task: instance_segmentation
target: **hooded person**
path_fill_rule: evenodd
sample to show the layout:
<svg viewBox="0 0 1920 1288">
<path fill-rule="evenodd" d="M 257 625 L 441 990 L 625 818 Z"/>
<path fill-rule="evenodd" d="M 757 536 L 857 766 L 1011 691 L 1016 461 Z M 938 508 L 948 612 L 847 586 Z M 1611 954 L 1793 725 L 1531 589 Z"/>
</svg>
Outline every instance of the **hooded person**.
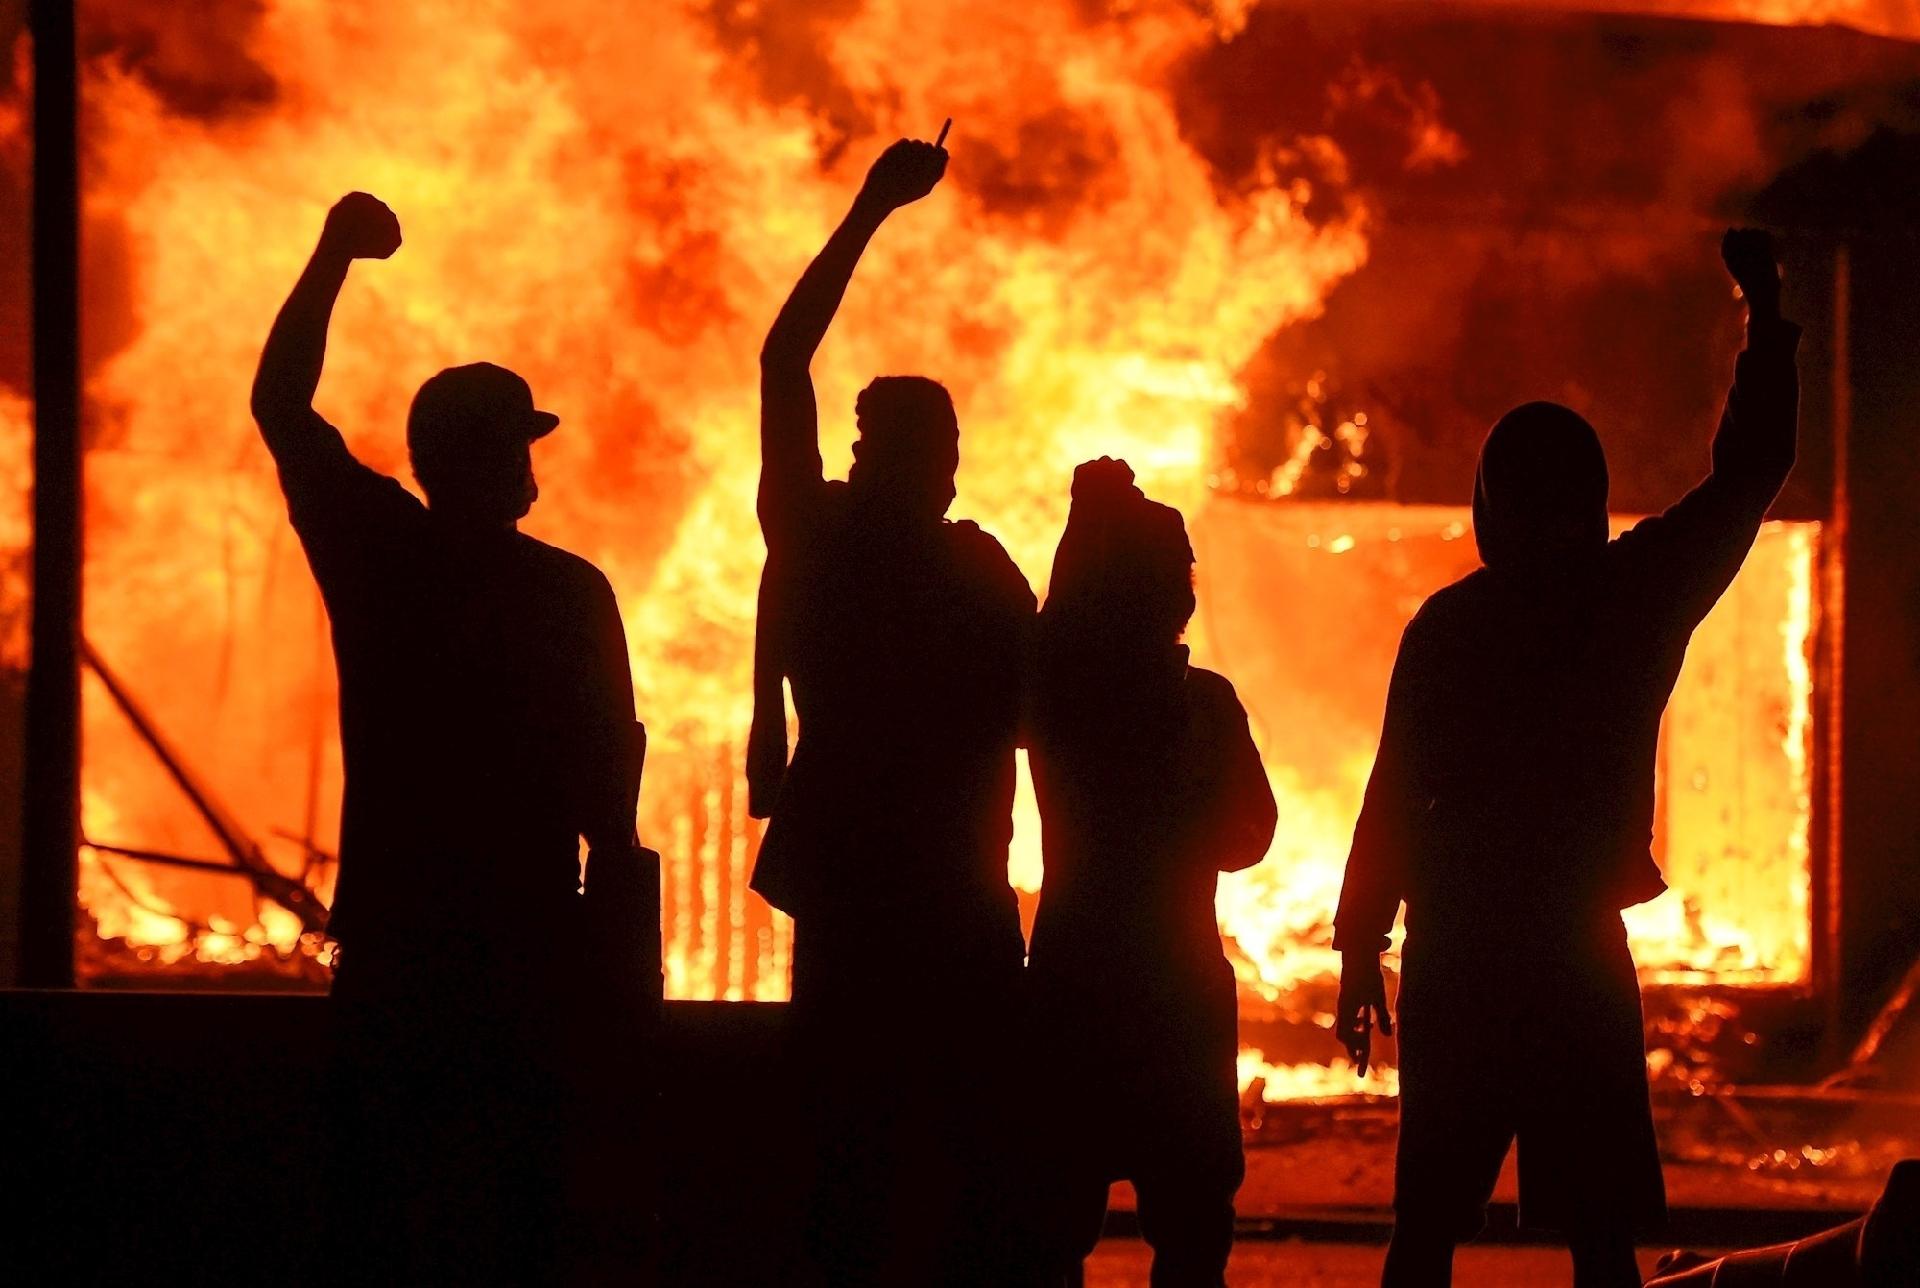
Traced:
<svg viewBox="0 0 1920 1288">
<path fill-rule="evenodd" d="M 1797 421 L 1796 328 L 1778 316 L 1778 272 L 1763 234 L 1731 233 L 1722 252 L 1749 303 L 1748 337 L 1712 448 L 1711 475 L 1668 510 L 1609 541 L 1607 464 L 1597 433 L 1578 413 L 1553 403 L 1528 403 L 1500 418 L 1484 442 L 1474 489 L 1473 526 L 1484 566 L 1428 598 L 1405 631 L 1390 685 L 1381 743 L 1354 836 L 1335 924 L 1344 961 L 1336 1030 L 1364 1070 L 1373 1023 L 1392 1033 L 1378 958 L 1402 902 L 1407 926 L 1398 1010 L 1401 1129 L 1396 1171 L 1396 1228 L 1385 1283 L 1447 1283 L 1453 1245 L 1477 1232 L 1508 1147 L 1518 1142 L 1522 1221 L 1568 1237 L 1581 1284 L 1637 1283 L 1632 1238 L 1664 1221 L 1664 1190 L 1648 1100 L 1637 983 L 1620 913 L 1665 889 L 1652 853 L 1655 757 L 1661 721 L 1693 631 L 1736 575 L 1793 461 Z"/>
<path fill-rule="evenodd" d="M 1227 678 L 1190 664 L 1181 637 L 1195 608 L 1192 552 L 1179 511 L 1145 498 L 1124 462 L 1101 459 L 1076 470 L 1072 506 L 1038 625 L 1030 759 L 1042 826 L 1046 878 L 1036 914 L 1028 975 L 1033 1015 L 1028 1057 L 1038 1262 L 1060 1283 L 1099 1241 L 1110 1183 L 1127 1178 L 1136 1188 L 1142 1233 L 1154 1251 L 1153 1284 L 1222 1284 L 1233 1235 L 1234 1197 L 1244 1172 L 1238 1115 L 1236 981 L 1223 952 L 1213 906 L 1217 876 L 1259 863 L 1275 831 L 1276 807 L 1244 710 Z"/>
</svg>

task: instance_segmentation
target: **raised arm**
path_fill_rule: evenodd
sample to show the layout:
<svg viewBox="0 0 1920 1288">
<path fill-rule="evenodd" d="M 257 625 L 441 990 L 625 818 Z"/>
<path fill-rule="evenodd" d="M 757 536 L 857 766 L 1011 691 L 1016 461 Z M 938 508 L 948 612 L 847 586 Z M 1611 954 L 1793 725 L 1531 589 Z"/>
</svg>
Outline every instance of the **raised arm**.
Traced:
<svg viewBox="0 0 1920 1288">
<path fill-rule="evenodd" d="M 942 147 L 920 141 L 899 140 L 876 160 L 849 212 L 799 280 L 773 324 L 761 353 L 762 383 L 760 517 L 770 548 L 790 537 L 792 525 L 822 478 L 816 406 L 809 366 L 843 298 L 855 268 L 871 237 L 889 213 L 929 193 L 944 173 L 948 155 Z"/>
<path fill-rule="evenodd" d="M 1621 542 L 1627 550 L 1640 553 L 1658 581 L 1677 592 L 1679 608 L 1697 622 L 1731 583 L 1795 460 L 1798 419 L 1798 388 L 1795 356 L 1800 330 L 1781 316 L 1779 271 L 1772 242 L 1763 231 L 1729 230 L 1722 242 L 1722 258 L 1748 305 L 1747 345 L 1736 361 L 1734 379 L 1712 445 L 1710 475 L 1664 513 L 1637 525 Z"/>
<path fill-rule="evenodd" d="M 747 759 L 750 814 L 762 819 L 772 812 L 787 762 L 784 641 L 785 571 L 788 550 L 806 543 L 806 516 L 823 483 L 816 401 L 809 369 L 868 243 L 889 213 L 928 194 L 944 173 L 948 153 L 938 145 L 900 139 L 875 161 L 852 207 L 795 286 L 770 329 L 761 353 L 761 474 L 757 508 L 769 555 L 759 594 L 754 663 L 754 700 Z"/>
<path fill-rule="evenodd" d="M 271 452 L 285 466 L 292 458 L 344 449 L 337 434 L 313 409 L 312 402 L 322 371 L 331 314 L 353 258 L 388 258 L 402 241 L 396 217 L 383 203 L 368 194 L 355 192 L 341 199 L 330 211 L 316 249 L 273 324 L 260 360 L 252 392 L 251 411 Z"/>
</svg>

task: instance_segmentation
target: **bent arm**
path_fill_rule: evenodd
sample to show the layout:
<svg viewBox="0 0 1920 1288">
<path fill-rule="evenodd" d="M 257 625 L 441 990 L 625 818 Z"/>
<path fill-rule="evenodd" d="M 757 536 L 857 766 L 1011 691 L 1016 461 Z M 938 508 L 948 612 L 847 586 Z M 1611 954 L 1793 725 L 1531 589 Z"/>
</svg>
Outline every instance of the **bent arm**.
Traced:
<svg viewBox="0 0 1920 1288">
<path fill-rule="evenodd" d="M 770 547 L 786 541 L 793 521 L 822 479 L 816 401 L 810 373 L 810 364 L 841 302 L 862 254 L 887 212 L 862 195 L 801 277 L 774 322 L 761 351 L 761 434 L 762 468 L 758 502 L 760 519 Z"/>
<path fill-rule="evenodd" d="M 1641 552 L 1661 583 L 1672 586 L 1682 611 L 1696 623 L 1731 584 L 1796 459 L 1799 392 L 1795 357 L 1801 329 L 1780 317 L 1776 306 L 1756 303 L 1749 315 L 1746 346 L 1736 361 L 1734 378 L 1712 443 L 1710 475 L 1662 514 L 1642 522 L 1622 538 L 1624 549 Z"/>
<path fill-rule="evenodd" d="M 940 146 L 904 139 L 892 144 L 875 162 L 847 215 L 803 274 L 773 324 L 762 349 L 762 471 L 758 508 L 770 549 L 800 538 L 805 508 L 817 491 L 822 477 L 815 397 L 808 368 L 846 292 L 862 253 L 888 212 L 928 195 L 943 174 L 948 154 Z"/>
<path fill-rule="evenodd" d="M 315 412 L 312 404 L 322 371 L 331 316 L 352 258 L 343 251 L 332 249 L 323 243 L 313 255 L 278 314 L 264 346 L 252 390 L 251 411 L 270 450 L 279 461 L 340 444 L 339 435 Z"/>
<path fill-rule="evenodd" d="M 1222 723 L 1220 776 L 1215 807 L 1215 843 L 1216 867 L 1223 872 L 1241 871 L 1262 862 L 1272 841 L 1277 824 L 1277 805 L 1245 713 L 1236 696 L 1232 698 Z"/>
</svg>

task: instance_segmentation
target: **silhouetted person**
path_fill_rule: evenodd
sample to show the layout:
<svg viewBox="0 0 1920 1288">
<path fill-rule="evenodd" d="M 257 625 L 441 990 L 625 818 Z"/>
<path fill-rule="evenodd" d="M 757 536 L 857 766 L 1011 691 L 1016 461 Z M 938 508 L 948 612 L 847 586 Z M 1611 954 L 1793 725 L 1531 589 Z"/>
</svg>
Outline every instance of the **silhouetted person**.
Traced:
<svg viewBox="0 0 1920 1288">
<path fill-rule="evenodd" d="M 850 211 L 781 309 L 762 350 L 762 473 L 757 507 L 769 554 L 759 648 L 791 684 L 800 732 L 755 869 L 752 887 L 795 918 L 792 1013 L 819 1148 L 809 1225 L 820 1271 L 834 1284 L 990 1282 L 998 1111 L 995 1080 L 1004 1074 L 1023 951 L 1015 898 L 1007 880 L 1022 656 L 1035 605 L 1030 588 L 997 542 L 970 522 L 945 522 L 959 457 L 957 416 L 945 388 L 924 377 L 880 377 L 858 395 L 853 466 L 845 483 L 824 480 L 810 365 L 867 243 L 888 213 L 929 193 L 943 173 L 948 154 L 936 145 L 901 140 L 877 159 Z"/>
<path fill-rule="evenodd" d="M 580 837 L 588 838 L 594 866 L 634 861 L 634 707 L 623 628 L 609 583 L 590 563 L 516 531 L 536 496 L 529 446 L 556 426 L 518 375 L 484 362 L 445 370 L 423 384 L 408 415 L 407 448 L 427 503 L 352 457 L 339 432 L 313 409 L 331 313 L 352 259 L 389 257 L 401 243 L 397 220 L 375 197 L 352 193 L 330 211 L 318 247 L 276 320 L 262 356 L 251 403 L 330 617 L 339 681 L 345 783 L 339 880 L 329 931 L 339 944 L 333 991 L 340 1071 L 330 1252 L 342 1282 L 539 1281 L 556 1237 L 566 1000 L 581 985 Z"/>
<path fill-rule="evenodd" d="M 1259 863 L 1275 833 L 1275 802 L 1241 704 L 1225 677 L 1191 665 L 1180 639 L 1194 610 L 1191 550 L 1179 511 L 1144 498 L 1125 463 L 1103 459 L 1076 470 L 1070 514 L 1039 621 L 1031 759 L 1043 830 L 1045 881 L 1036 916 L 1029 970 L 1034 1009 L 1030 1064 L 1038 1086 L 1035 1149 L 1047 1277 L 1055 1285 L 1098 1244 L 1111 1182 L 1130 1178 L 1137 1192 L 1142 1233 L 1154 1250 L 1153 1285 L 1222 1285 L 1232 1241 L 1235 1195 L 1244 1173 L 1238 1106 L 1236 983 L 1221 946 L 1214 905 L 1217 875 Z"/>
<path fill-rule="evenodd" d="M 1732 1253 L 1715 1258 L 1680 1250 L 1663 1256 L 1647 1288 L 1910 1288 L 1920 1281 L 1920 1158 L 1908 1158 L 1894 1164 L 1880 1196 L 1864 1216 L 1806 1238 Z"/>
<path fill-rule="evenodd" d="M 1798 330 L 1778 315 L 1778 271 L 1763 233 L 1727 235 L 1722 255 L 1749 303 L 1748 337 L 1712 448 L 1711 475 L 1667 511 L 1609 542 L 1607 465 L 1596 432 L 1576 413 L 1551 403 L 1529 403 L 1500 418 L 1483 445 L 1474 497 L 1474 532 L 1485 566 L 1430 597 L 1406 629 L 1390 685 L 1382 738 L 1347 866 L 1334 937 L 1344 956 L 1336 1029 L 1364 1070 L 1374 1020 L 1391 1033 L 1378 957 L 1402 900 L 1407 928 L 1399 1002 L 1400 1122 L 1393 1235 L 1383 1282 L 1390 1286 L 1448 1283 L 1453 1246 L 1477 1232 L 1508 1147 L 1518 1139 L 1521 1220 L 1568 1237 L 1579 1287 L 1638 1283 L 1632 1236 L 1664 1221 L 1664 1190 L 1649 1106 L 1637 982 L 1619 912 L 1665 888 L 1651 854 L 1658 727 L 1692 632 L 1734 578 L 1795 458 Z"/>
</svg>

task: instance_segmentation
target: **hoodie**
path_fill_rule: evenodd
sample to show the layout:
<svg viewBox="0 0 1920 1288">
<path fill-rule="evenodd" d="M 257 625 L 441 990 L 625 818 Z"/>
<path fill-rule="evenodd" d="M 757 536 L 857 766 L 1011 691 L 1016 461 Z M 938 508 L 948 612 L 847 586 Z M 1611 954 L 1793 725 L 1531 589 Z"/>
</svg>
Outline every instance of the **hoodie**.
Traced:
<svg viewBox="0 0 1920 1288">
<path fill-rule="evenodd" d="M 1592 427 L 1573 411 L 1550 403 L 1528 403 L 1499 420 L 1483 446 L 1474 495 L 1475 536 L 1485 566 L 1429 598 L 1405 631 L 1389 689 L 1381 743 L 1354 835 L 1336 918 L 1335 947 L 1361 951 L 1383 948 L 1400 904 L 1406 902 L 1409 940 L 1555 936 L 1656 896 L 1665 888 L 1652 855 L 1655 760 L 1660 724 L 1693 631 L 1733 580 L 1793 462 L 1797 429 L 1796 326 L 1778 321 L 1752 327 L 1714 439 L 1711 474 L 1674 506 L 1608 541 L 1606 460 Z"/>
</svg>

